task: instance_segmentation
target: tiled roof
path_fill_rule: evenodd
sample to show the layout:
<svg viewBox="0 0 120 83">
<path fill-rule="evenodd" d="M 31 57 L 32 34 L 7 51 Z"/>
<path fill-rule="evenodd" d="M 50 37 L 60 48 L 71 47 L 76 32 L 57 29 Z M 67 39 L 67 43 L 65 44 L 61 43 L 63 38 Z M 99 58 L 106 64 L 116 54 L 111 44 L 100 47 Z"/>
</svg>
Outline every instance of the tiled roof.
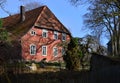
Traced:
<svg viewBox="0 0 120 83">
<path fill-rule="evenodd" d="M 65 25 L 62 25 L 62 24 L 49 9 L 50 8 L 48 8 L 45 6 L 41 6 L 41 7 L 25 12 L 25 21 L 21 22 L 20 19 L 20 14 L 16 14 L 5 18 L 3 18 L 3 28 L 4 26 L 11 35 L 12 33 L 12 38 L 14 39 L 18 39 L 22 37 L 20 36 L 23 36 L 27 31 L 28 33 L 28 29 L 29 31 L 31 27 L 34 26 L 37 28 L 44 28 L 52 30 L 56 30 L 62 32 L 64 32 L 69 34 L 71 33 L 67 30 L 68 29 L 63 26 Z"/>
<path fill-rule="evenodd" d="M 5 18 L 3 18 L 3 27 L 5 27 L 8 31 L 9 32 L 13 34 L 15 35 L 13 36 L 16 36 L 18 38 L 25 34 L 34 24 L 39 15 L 44 7 L 40 7 L 33 10 L 29 11 L 28 10 L 25 14 L 25 21 L 21 22 L 20 19 L 20 14 L 16 14 Z"/>
<path fill-rule="evenodd" d="M 35 26 L 39 28 L 46 28 L 52 30 L 57 30 L 57 31 L 66 33 L 70 35 L 70 33 L 68 29 L 62 24 L 50 10 L 48 7 L 45 7 L 44 12 L 42 12 L 41 16 L 37 22 L 36 20 Z"/>
</svg>

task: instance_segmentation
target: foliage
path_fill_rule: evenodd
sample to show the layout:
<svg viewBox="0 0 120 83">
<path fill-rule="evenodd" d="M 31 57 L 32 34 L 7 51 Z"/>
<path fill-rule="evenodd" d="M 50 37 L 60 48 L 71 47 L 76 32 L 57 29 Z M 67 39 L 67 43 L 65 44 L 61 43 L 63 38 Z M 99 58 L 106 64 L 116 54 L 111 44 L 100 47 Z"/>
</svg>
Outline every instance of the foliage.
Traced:
<svg viewBox="0 0 120 83">
<path fill-rule="evenodd" d="M 72 38 L 69 44 L 68 45 L 66 53 L 63 57 L 64 60 L 66 64 L 66 68 L 70 70 L 78 70 L 80 67 L 80 62 L 81 52 L 79 48 L 77 39 L 76 38 Z"/>
<path fill-rule="evenodd" d="M 0 31 L 0 41 L 5 42 L 3 41 L 8 41 L 8 32 L 4 29 L 1 28 Z"/>
<path fill-rule="evenodd" d="M 17 59 L 15 60 L 20 59 L 21 59 L 21 46 L 20 45 L 16 45 L 10 44 L 7 42 L 3 42 L 1 43 L 0 44 L 0 58 L 2 58 L 6 61 L 12 59 Z"/>
<path fill-rule="evenodd" d="M 3 25 L 2 20 L 2 19 L 0 19 L 0 28 L 2 28 L 2 23 Z"/>
<path fill-rule="evenodd" d="M 9 36 L 8 33 L 6 29 L 2 27 L 3 21 L 2 23 L 2 19 L 0 19 L 0 42 L 8 42 L 9 41 L 9 37 L 8 39 Z"/>
<path fill-rule="evenodd" d="M 66 51 L 67 51 L 68 43 L 69 42 L 63 41 L 61 42 L 63 43 L 59 43 L 58 46 L 62 46 L 60 47 L 64 48 L 64 55 Z"/>
</svg>

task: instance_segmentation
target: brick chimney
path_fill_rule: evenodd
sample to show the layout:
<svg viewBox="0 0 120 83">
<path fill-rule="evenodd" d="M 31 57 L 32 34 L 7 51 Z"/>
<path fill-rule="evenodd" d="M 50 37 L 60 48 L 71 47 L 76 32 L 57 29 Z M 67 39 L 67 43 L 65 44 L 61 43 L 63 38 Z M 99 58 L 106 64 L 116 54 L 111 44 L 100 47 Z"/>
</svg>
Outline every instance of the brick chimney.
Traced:
<svg viewBox="0 0 120 83">
<path fill-rule="evenodd" d="M 24 6 L 20 6 L 20 20 L 21 22 L 25 21 L 25 7 Z"/>
</svg>

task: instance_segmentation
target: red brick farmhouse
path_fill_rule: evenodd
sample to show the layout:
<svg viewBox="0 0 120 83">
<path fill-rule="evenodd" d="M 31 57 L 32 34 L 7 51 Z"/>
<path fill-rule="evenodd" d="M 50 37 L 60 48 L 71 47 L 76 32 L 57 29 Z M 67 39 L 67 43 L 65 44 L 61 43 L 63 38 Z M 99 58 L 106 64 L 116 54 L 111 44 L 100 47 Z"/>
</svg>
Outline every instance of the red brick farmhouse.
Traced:
<svg viewBox="0 0 120 83">
<path fill-rule="evenodd" d="M 63 52 L 64 54 L 64 49 L 61 44 L 64 42 L 69 42 L 71 37 L 71 35 L 69 31 L 55 16 L 50 10 L 48 7 L 44 6 L 28 11 L 25 12 L 25 8 L 22 6 L 21 5 L 21 10 L 20 14 L 16 14 L 5 18 L 3 18 L 3 27 L 5 27 L 9 33 L 12 40 L 16 40 L 20 42 L 21 46 L 21 55 L 23 59 L 28 60 L 40 61 L 44 58 L 46 58 L 46 61 L 58 61 L 63 60 L 62 58 Z"/>
</svg>

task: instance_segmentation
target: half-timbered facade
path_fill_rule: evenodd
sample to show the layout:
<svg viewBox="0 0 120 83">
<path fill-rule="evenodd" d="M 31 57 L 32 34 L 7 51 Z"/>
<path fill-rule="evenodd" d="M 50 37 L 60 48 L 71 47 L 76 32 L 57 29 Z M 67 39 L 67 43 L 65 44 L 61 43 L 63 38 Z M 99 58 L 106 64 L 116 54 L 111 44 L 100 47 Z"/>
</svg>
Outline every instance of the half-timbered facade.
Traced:
<svg viewBox="0 0 120 83">
<path fill-rule="evenodd" d="M 23 6 L 21 6 L 21 10 L 20 14 L 16 14 L 5 18 L 3 18 L 3 27 L 5 27 L 8 31 L 12 40 L 15 40 L 20 41 L 21 45 L 21 52 L 23 59 L 28 60 L 40 61 L 44 58 L 46 58 L 46 61 L 58 61 L 63 60 L 62 57 L 64 49 L 60 44 L 62 44 L 64 42 L 69 42 L 71 37 L 71 35 L 69 31 L 56 17 L 50 10 L 47 6 L 43 6 L 32 10 L 28 11 L 25 12 L 25 10 Z"/>
</svg>

